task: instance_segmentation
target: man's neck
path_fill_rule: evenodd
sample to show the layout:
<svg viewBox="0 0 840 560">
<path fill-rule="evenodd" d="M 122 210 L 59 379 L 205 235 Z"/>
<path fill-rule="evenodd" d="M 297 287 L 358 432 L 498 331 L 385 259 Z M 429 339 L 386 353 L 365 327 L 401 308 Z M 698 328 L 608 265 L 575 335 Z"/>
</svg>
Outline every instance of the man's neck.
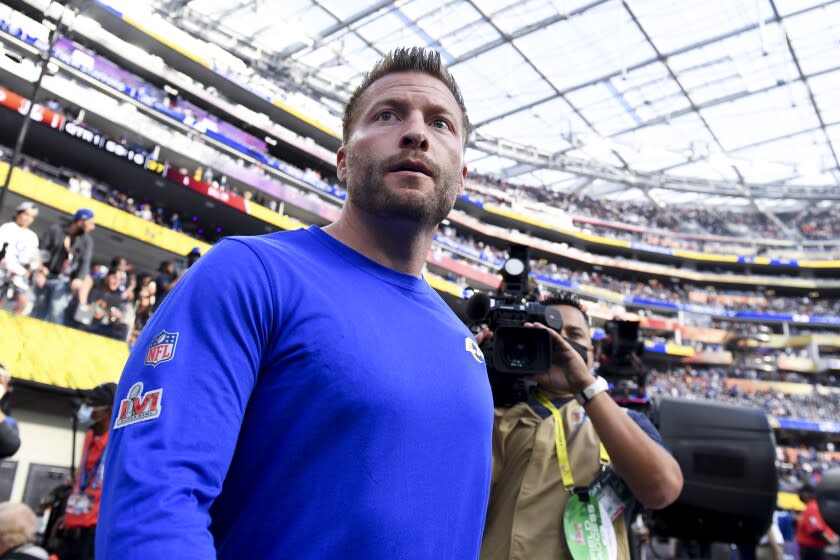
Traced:
<svg viewBox="0 0 840 560">
<path fill-rule="evenodd" d="M 371 214 L 347 202 L 338 220 L 323 228 L 325 232 L 337 240 L 378 263 L 398 271 L 414 276 L 419 277 L 438 226 L 421 225 L 415 222 L 385 218 Z"/>
<path fill-rule="evenodd" d="M 542 388 L 539 388 L 538 391 L 540 392 L 550 400 L 556 400 L 569 399 L 574 398 L 574 394 L 568 391 L 553 391 Z"/>
</svg>

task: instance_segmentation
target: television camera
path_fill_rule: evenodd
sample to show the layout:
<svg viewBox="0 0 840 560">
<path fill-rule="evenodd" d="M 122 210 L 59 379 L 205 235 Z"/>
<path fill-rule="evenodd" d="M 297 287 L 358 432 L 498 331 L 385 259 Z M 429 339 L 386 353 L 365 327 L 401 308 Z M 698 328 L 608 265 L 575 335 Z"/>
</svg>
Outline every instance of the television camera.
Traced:
<svg viewBox="0 0 840 560">
<path fill-rule="evenodd" d="M 500 406 L 509 406 L 527 398 L 528 377 L 545 373 L 549 370 L 552 359 L 552 345 L 548 330 L 525 327 L 525 323 L 541 323 L 561 333 L 564 319 L 557 309 L 539 303 L 539 291 L 532 288 L 529 276 L 530 271 L 528 249 L 520 245 L 513 245 L 501 270 L 502 282 L 495 296 L 479 292 L 472 295 L 466 304 L 466 314 L 474 328 L 486 325 L 493 334 L 493 338 L 482 342 L 481 349 L 485 357 L 496 404 Z M 615 320 L 607 323 L 597 372 L 615 386 L 629 379 L 632 385 L 643 387 L 643 372 L 640 359 L 643 348 L 637 322 Z M 587 349 L 576 341 L 563 337 L 577 351 L 584 361 L 588 362 Z"/>
<path fill-rule="evenodd" d="M 685 487 L 679 499 L 669 507 L 648 516 L 648 522 L 654 534 L 681 538 L 736 543 L 756 543 L 769 527 L 776 500 L 775 442 L 767 417 L 761 410 L 683 399 L 657 398 L 644 410 L 659 430 L 665 444 L 680 464 L 685 480 Z M 561 332 L 563 327 L 562 315 L 555 309 L 540 304 L 537 290 L 530 285 L 528 249 L 514 244 L 501 270 L 502 284 L 494 296 L 476 292 L 466 303 L 465 313 L 475 333 L 485 324 L 495 336 L 481 342 L 496 407 L 509 407 L 528 399 L 529 377 L 547 372 L 551 363 L 552 345 L 548 330 L 524 327 L 527 322 L 539 322 Z M 620 401 L 627 393 L 644 390 L 646 373 L 642 364 L 643 348 L 639 322 L 612 320 L 605 324 L 597 373 L 610 381 L 612 396 Z M 583 346 L 566 338 L 586 362 L 588 354 Z"/>
</svg>

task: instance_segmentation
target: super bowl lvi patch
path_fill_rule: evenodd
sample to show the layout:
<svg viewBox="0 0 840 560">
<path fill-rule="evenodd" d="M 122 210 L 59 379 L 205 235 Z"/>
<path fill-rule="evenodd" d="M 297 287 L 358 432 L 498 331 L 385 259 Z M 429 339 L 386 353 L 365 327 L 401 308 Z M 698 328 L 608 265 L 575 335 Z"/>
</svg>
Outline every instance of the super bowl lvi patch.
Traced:
<svg viewBox="0 0 840 560">
<path fill-rule="evenodd" d="M 158 418 L 161 414 L 163 389 L 159 388 L 143 393 L 144 386 L 142 382 L 136 382 L 129 390 L 127 397 L 120 402 L 118 415 L 114 425 L 114 429 L 118 429 L 133 424 Z"/>
</svg>

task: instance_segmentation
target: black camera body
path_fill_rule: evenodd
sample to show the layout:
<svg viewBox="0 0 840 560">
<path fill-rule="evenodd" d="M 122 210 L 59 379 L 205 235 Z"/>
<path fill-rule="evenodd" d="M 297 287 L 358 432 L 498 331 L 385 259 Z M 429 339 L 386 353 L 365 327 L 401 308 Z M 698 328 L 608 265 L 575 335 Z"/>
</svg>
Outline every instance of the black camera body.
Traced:
<svg viewBox="0 0 840 560">
<path fill-rule="evenodd" d="M 550 332 L 545 329 L 524 327 L 526 323 L 540 323 L 559 333 L 563 327 L 562 314 L 557 309 L 540 304 L 538 291 L 530 289 L 528 249 L 523 246 L 514 245 L 510 248 L 509 257 L 500 271 L 503 281 L 493 298 L 484 293 L 475 293 L 466 303 L 465 313 L 475 333 L 484 325 L 493 333 L 492 339 L 484 340 L 480 347 L 484 355 L 495 405 L 506 407 L 528 399 L 528 377 L 549 372 L 552 362 L 552 341 Z M 573 341 L 566 339 L 570 344 L 587 360 L 586 349 Z"/>
<path fill-rule="evenodd" d="M 552 358 L 552 347 L 549 331 L 525 327 L 525 323 L 541 323 L 559 331 L 563 325 L 562 316 L 555 310 L 534 302 L 515 303 L 502 301 L 493 306 L 488 313 L 486 319 L 488 327 L 494 334 L 493 339 L 482 345 L 488 369 L 499 373 L 522 376 L 527 376 L 545 373 L 549 370 Z"/>
<path fill-rule="evenodd" d="M 563 326 L 562 316 L 556 311 L 537 303 L 538 293 L 529 288 L 529 256 L 527 246 L 513 245 L 501 270 L 502 284 L 493 299 L 485 293 L 475 293 L 466 303 L 466 314 L 473 325 L 485 324 L 493 334 L 492 340 L 485 340 L 481 346 L 490 375 L 499 374 L 519 376 L 529 376 L 547 373 L 551 365 L 552 347 L 549 333 L 545 330 L 525 327 L 525 323 L 541 323 L 560 332 Z"/>
<path fill-rule="evenodd" d="M 598 373 L 609 380 L 616 379 L 641 379 L 643 372 L 641 358 L 644 352 L 644 344 L 641 339 L 639 321 L 612 320 L 606 323 L 604 328 L 605 334 L 599 359 L 600 367 Z"/>
</svg>

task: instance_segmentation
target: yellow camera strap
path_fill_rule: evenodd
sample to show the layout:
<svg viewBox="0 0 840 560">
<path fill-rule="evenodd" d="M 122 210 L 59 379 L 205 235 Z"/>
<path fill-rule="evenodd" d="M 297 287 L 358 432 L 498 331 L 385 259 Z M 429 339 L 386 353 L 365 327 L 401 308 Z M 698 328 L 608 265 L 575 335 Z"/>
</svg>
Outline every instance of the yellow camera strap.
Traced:
<svg viewBox="0 0 840 560">
<path fill-rule="evenodd" d="M 575 487 L 573 474 L 571 468 L 568 452 L 563 419 L 560 412 L 554 404 L 541 392 L 537 391 L 536 396 L 537 400 L 551 412 L 555 428 L 555 439 L 556 455 L 559 469 L 564 487 L 567 491 L 572 491 Z M 599 443 L 599 456 L 602 466 L 607 464 L 611 461 L 603 443 Z"/>
</svg>

